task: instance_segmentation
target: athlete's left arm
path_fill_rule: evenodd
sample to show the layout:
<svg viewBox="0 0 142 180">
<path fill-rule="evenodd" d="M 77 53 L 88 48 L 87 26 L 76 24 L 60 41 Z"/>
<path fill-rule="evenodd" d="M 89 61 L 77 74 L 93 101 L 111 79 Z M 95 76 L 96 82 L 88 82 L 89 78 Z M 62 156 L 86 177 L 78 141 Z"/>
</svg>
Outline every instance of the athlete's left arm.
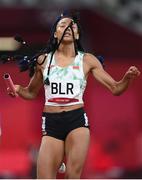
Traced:
<svg viewBox="0 0 142 180">
<path fill-rule="evenodd" d="M 115 81 L 103 68 L 101 64 L 97 59 L 96 57 L 90 54 L 86 54 L 85 57 L 85 61 L 89 67 L 93 75 L 96 79 L 97 80 L 106 87 L 115 95 L 119 95 L 123 93 L 128 87 L 131 82 L 138 76 L 140 75 L 140 72 L 137 67 L 133 66 L 130 67 L 126 72 L 120 81 Z"/>
</svg>

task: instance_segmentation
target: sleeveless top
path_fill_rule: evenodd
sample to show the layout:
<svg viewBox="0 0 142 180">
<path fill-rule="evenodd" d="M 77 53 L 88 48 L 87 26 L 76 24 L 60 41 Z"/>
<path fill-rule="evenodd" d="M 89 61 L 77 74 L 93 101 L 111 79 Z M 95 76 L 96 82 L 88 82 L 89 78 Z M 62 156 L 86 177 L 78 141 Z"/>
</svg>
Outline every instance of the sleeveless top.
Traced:
<svg viewBox="0 0 142 180">
<path fill-rule="evenodd" d="M 83 70 L 83 59 L 84 53 L 80 52 L 79 51 L 72 64 L 71 64 L 66 67 L 61 67 L 56 64 L 55 58 L 54 54 L 53 57 L 52 62 L 50 68 L 50 72 L 49 77 L 50 85 L 44 85 L 45 93 L 45 105 L 58 106 L 66 106 L 78 104 L 83 104 L 83 94 L 87 83 L 85 77 Z M 47 78 L 47 74 L 49 63 L 51 57 L 51 53 L 49 53 L 47 57 L 45 68 L 43 72 L 43 81 Z"/>
</svg>

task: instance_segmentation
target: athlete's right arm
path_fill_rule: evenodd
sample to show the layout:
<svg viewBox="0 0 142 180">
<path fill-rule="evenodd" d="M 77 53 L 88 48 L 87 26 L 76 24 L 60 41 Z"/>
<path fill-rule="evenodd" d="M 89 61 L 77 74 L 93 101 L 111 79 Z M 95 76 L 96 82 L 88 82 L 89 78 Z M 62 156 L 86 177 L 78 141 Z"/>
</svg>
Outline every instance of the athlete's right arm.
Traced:
<svg viewBox="0 0 142 180">
<path fill-rule="evenodd" d="M 43 77 L 42 73 L 41 66 L 37 64 L 35 68 L 35 72 L 29 83 L 27 87 L 23 87 L 20 85 L 15 85 L 16 91 L 17 94 L 21 97 L 25 99 L 35 99 L 37 96 L 39 91 L 43 84 Z M 40 61 L 40 59 L 37 60 Z"/>
</svg>

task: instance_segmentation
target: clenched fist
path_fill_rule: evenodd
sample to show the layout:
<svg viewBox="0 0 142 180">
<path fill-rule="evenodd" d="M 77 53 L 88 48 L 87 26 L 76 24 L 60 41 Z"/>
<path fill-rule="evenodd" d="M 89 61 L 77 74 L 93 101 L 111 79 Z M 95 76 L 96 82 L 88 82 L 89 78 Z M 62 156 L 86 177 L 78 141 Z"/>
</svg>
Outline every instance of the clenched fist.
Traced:
<svg viewBox="0 0 142 180">
<path fill-rule="evenodd" d="M 133 66 L 131 66 L 125 74 L 124 78 L 129 79 L 133 79 L 141 74 L 140 73 L 140 72 L 137 67 Z"/>
</svg>

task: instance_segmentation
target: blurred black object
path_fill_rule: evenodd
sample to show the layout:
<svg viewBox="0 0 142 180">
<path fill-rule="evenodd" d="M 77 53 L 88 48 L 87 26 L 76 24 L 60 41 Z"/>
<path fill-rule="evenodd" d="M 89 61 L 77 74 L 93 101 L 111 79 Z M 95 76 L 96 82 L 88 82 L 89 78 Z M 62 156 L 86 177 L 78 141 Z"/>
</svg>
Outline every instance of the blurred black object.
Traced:
<svg viewBox="0 0 142 180">
<path fill-rule="evenodd" d="M 15 35 L 14 38 L 15 40 L 23 45 L 28 45 L 24 39 L 19 35 Z"/>
<path fill-rule="evenodd" d="M 4 64 L 12 59 L 11 58 L 9 55 L 2 55 L 0 58 L 1 62 Z"/>
</svg>

